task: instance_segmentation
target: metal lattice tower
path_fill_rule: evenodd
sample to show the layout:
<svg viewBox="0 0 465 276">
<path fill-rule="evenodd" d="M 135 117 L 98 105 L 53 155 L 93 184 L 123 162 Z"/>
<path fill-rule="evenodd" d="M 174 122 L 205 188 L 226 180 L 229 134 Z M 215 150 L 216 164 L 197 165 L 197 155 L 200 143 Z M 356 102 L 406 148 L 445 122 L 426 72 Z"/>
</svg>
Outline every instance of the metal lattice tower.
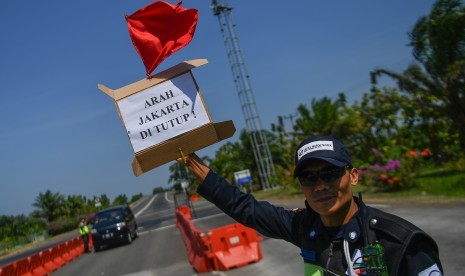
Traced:
<svg viewBox="0 0 465 276">
<path fill-rule="evenodd" d="M 237 91 L 246 123 L 246 131 L 252 143 L 254 157 L 258 167 L 260 180 L 262 184 L 262 189 L 268 189 L 272 187 L 270 178 L 275 176 L 275 171 L 274 166 L 266 137 L 263 131 L 257 107 L 255 102 L 250 80 L 242 54 L 231 12 L 232 8 L 224 1 L 220 5 L 216 0 L 212 0 L 212 8 L 214 15 L 218 17 L 222 34 L 226 48 L 229 61 Z"/>
</svg>

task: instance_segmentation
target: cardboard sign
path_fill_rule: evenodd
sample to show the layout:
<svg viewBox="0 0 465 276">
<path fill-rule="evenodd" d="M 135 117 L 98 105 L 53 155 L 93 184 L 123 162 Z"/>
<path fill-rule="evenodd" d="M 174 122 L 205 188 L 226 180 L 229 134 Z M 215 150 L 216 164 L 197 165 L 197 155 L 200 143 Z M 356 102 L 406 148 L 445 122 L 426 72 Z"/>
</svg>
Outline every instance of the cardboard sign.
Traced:
<svg viewBox="0 0 465 276">
<path fill-rule="evenodd" d="M 99 83 L 98 88 L 114 99 L 118 113 L 125 127 L 135 155 L 132 165 L 134 174 L 137 176 L 154 168 L 232 136 L 236 130 L 231 120 L 213 124 L 201 93 L 190 70 L 207 63 L 206 59 L 198 59 L 184 62 L 155 75 L 148 79 L 144 79 L 116 90 L 111 89 Z"/>
<path fill-rule="evenodd" d="M 207 124 L 211 122 L 203 102 L 200 97 L 191 74 L 185 73 L 181 75 L 146 89 L 138 93 L 122 99 L 116 102 L 135 153 L 136 153 L 193 129 Z"/>
</svg>

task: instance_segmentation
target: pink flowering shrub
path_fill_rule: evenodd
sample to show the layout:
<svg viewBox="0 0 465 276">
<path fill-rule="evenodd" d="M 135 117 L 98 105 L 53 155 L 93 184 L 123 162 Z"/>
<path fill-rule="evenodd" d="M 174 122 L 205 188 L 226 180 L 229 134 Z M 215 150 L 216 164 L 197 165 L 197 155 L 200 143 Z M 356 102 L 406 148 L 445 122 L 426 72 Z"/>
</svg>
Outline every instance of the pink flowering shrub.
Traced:
<svg viewBox="0 0 465 276">
<path fill-rule="evenodd" d="M 366 166 L 359 170 L 359 178 L 361 183 L 367 186 L 376 188 L 385 191 L 398 190 L 412 187 L 416 185 L 415 179 L 418 173 L 418 169 L 422 166 L 425 166 L 432 152 L 427 148 L 420 152 L 416 151 L 409 151 L 397 159 L 390 159 L 382 164 L 374 164 Z M 372 149 L 372 152 L 379 157 L 383 157 L 383 155 L 378 149 Z"/>
</svg>

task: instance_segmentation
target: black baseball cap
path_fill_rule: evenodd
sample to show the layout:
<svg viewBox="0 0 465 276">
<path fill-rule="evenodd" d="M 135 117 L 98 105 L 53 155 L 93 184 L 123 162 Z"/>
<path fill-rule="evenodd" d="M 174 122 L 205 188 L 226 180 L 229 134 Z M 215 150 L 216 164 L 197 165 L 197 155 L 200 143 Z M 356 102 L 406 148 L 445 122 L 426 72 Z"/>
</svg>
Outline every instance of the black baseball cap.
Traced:
<svg viewBox="0 0 465 276">
<path fill-rule="evenodd" d="M 295 162 L 294 177 L 297 177 L 302 169 L 304 164 L 309 160 L 318 159 L 325 161 L 337 167 L 352 166 L 350 154 L 349 154 L 345 145 L 338 140 L 332 137 L 328 136 L 315 136 L 306 139 L 300 143 L 295 153 Z"/>
</svg>

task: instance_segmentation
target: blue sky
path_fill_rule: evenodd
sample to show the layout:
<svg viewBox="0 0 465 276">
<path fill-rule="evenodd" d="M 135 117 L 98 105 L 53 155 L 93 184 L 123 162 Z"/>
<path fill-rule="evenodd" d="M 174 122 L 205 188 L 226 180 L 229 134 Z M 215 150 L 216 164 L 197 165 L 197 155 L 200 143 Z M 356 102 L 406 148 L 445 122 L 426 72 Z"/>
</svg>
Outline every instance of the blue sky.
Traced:
<svg viewBox="0 0 465 276">
<path fill-rule="evenodd" d="M 34 1 L 6 0 L 1 2 L 0 32 L 2 36 L 0 47 L 0 141 L 1 187 L 0 214 L 8 215 L 27 214 L 33 210 L 32 204 L 36 196 L 47 189 L 66 195 L 84 195 L 90 198 L 104 193 L 112 199 L 121 193 L 130 197 L 136 193 L 150 194 L 154 187 L 168 187 L 168 164 L 155 169 L 138 177 L 134 177 L 130 163 L 134 155 L 128 138 L 111 99 L 97 88 L 98 83 L 117 89 L 145 77 L 145 68 L 130 40 L 124 15 L 132 13 L 153 1 L 131 0 Z M 344 0 L 322 1 L 309 0 L 283 1 L 245 1 L 229 0 L 249 74 L 263 127 L 269 129 L 279 115 L 295 114 L 298 105 L 309 103 L 311 99 L 326 96 L 333 98 L 340 92 L 345 92 L 350 102 L 358 100 L 370 87 L 369 72 L 377 66 L 401 72 L 413 60 L 407 34 L 419 17 L 428 14 L 434 1 L 430 0 Z M 202 92 L 214 122 L 233 120 L 237 130 L 235 135 L 227 141 L 236 141 L 240 131 L 245 125 L 228 62 L 218 21 L 210 9 L 210 1 L 184 0 L 182 6 L 199 10 L 199 19 L 195 35 L 191 43 L 161 63 L 154 73 L 159 72 L 185 60 L 207 58 L 209 63 L 192 71 Z M 199 151 L 199 155 L 213 155 L 220 143 Z"/>
</svg>

